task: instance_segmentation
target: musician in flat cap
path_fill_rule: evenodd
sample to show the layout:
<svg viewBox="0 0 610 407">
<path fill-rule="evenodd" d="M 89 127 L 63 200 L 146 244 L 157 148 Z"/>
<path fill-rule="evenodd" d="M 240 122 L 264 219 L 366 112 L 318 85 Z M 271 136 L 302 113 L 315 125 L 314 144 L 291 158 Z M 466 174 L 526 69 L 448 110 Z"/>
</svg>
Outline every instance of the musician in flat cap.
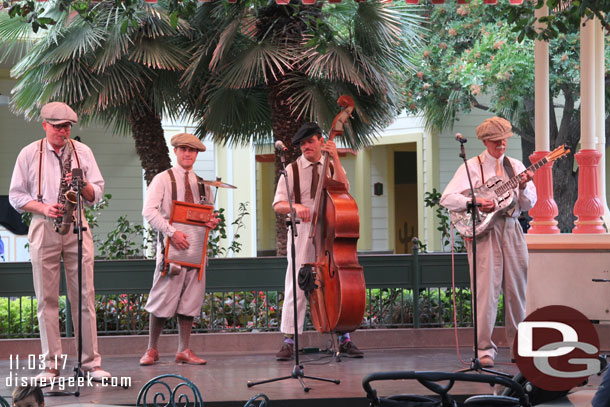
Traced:
<svg viewBox="0 0 610 407">
<path fill-rule="evenodd" d="M 299 220 L 295 245 L 296 254 L 295 258 L 296 270 L 300 270 L 304 263 L 315 263 L 314 247 L 308 241 L 316 190 L 320 172 L 322 168 L 322 151 L 327 152 L 331 160 L 329 167 L 330 175 L 333 179 L 342 183 L 349 189 L 349 183 L 341 163 L 335 142 L 331 140 L 325 142 L 320 127 L 315 123 L 310 122 L 303 124 L 292 139 L 293 145 L 298 145 L 302 153 L 294 162 L 287 166 L 287 177 L 294 209 Z M 276 355 L 276 359 L 282 361 L 292 359 L 294 351 L 294 339 L 295 325 L 293 309 L 294 296 L 292 278 L 292 256 L 288 253 L 288 265 L 285 277 L 285 287 L 281 326 L 281 331 L 284 335 L 284 341 L 280 350 Z M 290 212 L 286 184 L 283 174 L 278 182 L 273 204 L 273 208 L 276 213 L 285 215 Z M 350 339 L 349 333 L 345 333 L 339 336 L 340 352 L 349 357 L 362 357 L 363 354 Z M 307 304 L 307 300 L 302 289 L 297 285 L 298 332 L 302 333 Z M 291 246 L 292 237 L 289 233 L 287 246 Z"/>
<path fill-rule="evenodd" d="M 191 330 L 194 317 L 200 315 L 201 309 L 205 294 L 205 271 L 199 279 L 199 268 L 183 267 L 172 264 L 172 271 L 163 273 L 165 264 L 165 238 L 169 238 L 169 244 L 179 251 L 187 249 L 195 238 L 175 228 L 169 223 L 173 200 L 192 203 L 213 205 L 213 198 L 210 187 L 202 183 L 202 179 L 194 173 L 193 166 L 199 153 L 207 149 L 196 136 L 183 132 L 172 137 L 171 141 L 177 160 L 177 165 L 155 176 L 147 189 L 142 214 L 147 221 L 158 233 L 156 261 L 153 284 L 145 308 L 150 314 L 148 348 L 140 360 L 140 365 L 152 365 L 159 359 L 158 342 L 166 320 L 176 315 L 178 319 L 179 337 L 178 349 L 175 358 L 176 363 L 203 365 L 206 361 L 196 356 L 189 347 Z M 214 230 L 220 220 L 214 216 L 204 227 Z"/>
<path fill-rule="evenodd" d="M 37 377 L 41 379 L 49 379 L 59 376 L 61 367 L 56 364 L 63 354 L 59 327 L 59 296 L 60 262 L 62 258 L 66 275 L 68 297 L 75 311 L 78 304 L 78 239 L 72 228 L 73 213 L 66 213 L 66 194 L 72 187 L 72 168 L 82 168 L 81 193 L 85 204 L 91 206 L 101 199 L 104 189 L 104 182 L 92 151 L 89 147 L 78 141 L 70 139 L 72 125 L 78 123 L 78 116 L 67 104 L 60 102 L 50 102 L 41 109 L 42 126 L 46 134 L 45 138 L 33 142 L 22 149 L 17 159 L 12 176 L 9 194 L 9 202 L 19 213 L 30 212 L 32 216 L 28 234 L 29 248 L 32 266 L 34 286 L 37 299 L 37 313 L 40 330 L 41 346 L 46 368 Z M 95 380 L 107 379 L 111 375 L 101 368 L 101 358 L 98 352 L 96 322 L 94 282 L 94 247 L 90 229 L 87 227 L 83 232 L 82 285 L 82 336 L 83 340 L 82 369 Z M 73 312 L 74 326 L 78 327 L 77 312 Z M 83 225 L 87 226 L 86 220 L 83 216 Z"/>
<path fill-rule="evenodd" d="M 496 214 L 486 231 L 476 236 L 476 262 L 478 342 L 477 356 L 483 367 L 493 367 L 498 348 L 492 340 L 492 332 L 496 320 L 497 308 L 500 292 L 504 292 L 506 334 L 511 351 L 518 324 L 525 318 L 525 307 L 528 261 L 528 250 L 518 218 L 521 212 L 531 209 L 535 204 L 537 197 L 531 170 L 522 174 L 514 193 L 513 203 Z M 511 122 L 499 117 L 491 117 L 476 128 L 477 137 L 486 147 L 485 151 L 467 162 L 474 189 L 484 185 L 487 180 L 496 176 L 505 181 L 525 171 L 525 167 L 521 161 L 505 156 L 507 139 L 513 135 Z M 471 199 L 462 193 L 470 189 L 465 166 L 461 165 L 441 196 L 440 205 L 452 211 L 464 211 Z M 476 197 L 482 212 L 492 213 L 497 210 L 497 204 L 495 200 Z M 472 240 L 465 239 L 472 282 Z"/>
</svg>

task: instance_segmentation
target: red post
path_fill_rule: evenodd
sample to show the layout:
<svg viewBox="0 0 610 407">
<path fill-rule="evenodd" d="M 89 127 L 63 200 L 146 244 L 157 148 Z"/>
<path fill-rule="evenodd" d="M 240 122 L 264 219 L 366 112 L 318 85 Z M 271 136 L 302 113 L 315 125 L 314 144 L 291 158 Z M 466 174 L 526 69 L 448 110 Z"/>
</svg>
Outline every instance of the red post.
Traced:
<svg viewBox="0 0 610 407">
<path fill-rule="evenodd" d="M 604 212 L 604 209 L 599 195 L 597 177 L 597 167 L 602 154 L 596 150 L 592 149 L 580 150 L 575 156 L 579 166 L 579 184 L 578 197 L 574 209 L 574 213 L 578 218 L 572 233 L 577 234 L 593 233 L 598 234 L 606 233 L 601 218 Z"/>
<path fill-rule="evenodd" d="M 558 208 L 553 195 L 553 186 L 552 167 L 555 162 L 551 162 L 540 168 L 534 174 L 534 182 L 536 186 L 537 198 L 536 205 L 529 211 L 529 215 L 533 217 L 528 233 L 533 234 L 556 234 L 560 233 L 555 217 L 558 215 Z M 545 157 L 550 152 L 546 151 L 536 151 L 529 157 L 532 164 Z"/>
</svg>

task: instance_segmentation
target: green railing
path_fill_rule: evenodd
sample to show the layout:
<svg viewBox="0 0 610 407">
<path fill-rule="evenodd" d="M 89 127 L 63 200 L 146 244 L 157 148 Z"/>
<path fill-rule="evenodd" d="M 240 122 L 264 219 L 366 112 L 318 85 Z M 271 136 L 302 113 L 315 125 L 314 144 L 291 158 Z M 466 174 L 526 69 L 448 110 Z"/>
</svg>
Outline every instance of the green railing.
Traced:
<svg viewBox="0 0 610 407">
<path fill-rule="evenodd" d="M 362 328 L 453 326 L 453 307 L 451 302 L 452 258 L 450 253 L 419 253 L 415 249 L 412 255 L 360 255 L 359 260 L 364 269 L 367 292 L 367 306 Z M 232 331 L 236 330 L 265 331 L 278 330 L 287 262 L 284 257 L 210 259 L 207 271 L 206 296 L 200 317 L 196 322 L 195 332 Z M 152 283 L 154 260 L 95 261 L 95 277 L 98 329 L 99 335 L 138 334 L 147 332 L 148 314 L 143 308 Z M 0 338 L 35 337 L 38 333 L 35 302 L 30 263 L 0 263 Z M 470 325 L 470 300 L 467 258 L 465 254 L 455 254 L 456 309 L 458 326 Z M 60 322 L 63 332 L 71 336 L 70 304 L 65 300 L 65 282 L 63 278 L 60 287 L 61 300 Z M 170 325 L 165 328 L 172 332 L 177 327 Z M 308 321 L 306 327 L 312 329 Z"/>
</svg>

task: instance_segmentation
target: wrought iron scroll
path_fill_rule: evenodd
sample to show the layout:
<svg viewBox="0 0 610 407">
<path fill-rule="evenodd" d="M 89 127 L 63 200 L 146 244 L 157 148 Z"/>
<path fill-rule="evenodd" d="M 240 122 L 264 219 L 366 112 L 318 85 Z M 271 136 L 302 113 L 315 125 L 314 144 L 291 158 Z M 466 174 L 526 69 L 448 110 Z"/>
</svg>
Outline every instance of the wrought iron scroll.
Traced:
<svg viewBox="0 0 610 407">
<path fill-rule="evenodd" d="M 267 407 L 269 404 L 270 400 L 266 394 L 262 393 L 261 393 L 254 396 L 248 400 L 244 406 L 245 407 Z"/>
<path fill-rule="evenodd" d="M 173 407 L 184 406 L 203 407 L 203 400 L 199 389 L 188 379 L 179 375 L 173 374 L 166 374 L 154 378 L 148 381 L 139 392 L 136 405 L 143 407 Z M 173 388 L 163 380 L 170 378 L 183 380 Z M 161 391 L 156 391 L 152 397 L 152 403 L 148 401 L 149 391 L 157 384 L 157 388 L 161 387 Z M 189 397 L 191 392 L 193 400 Z M 185 391 L 187 393 L 179 393 Z"/>
</svg>

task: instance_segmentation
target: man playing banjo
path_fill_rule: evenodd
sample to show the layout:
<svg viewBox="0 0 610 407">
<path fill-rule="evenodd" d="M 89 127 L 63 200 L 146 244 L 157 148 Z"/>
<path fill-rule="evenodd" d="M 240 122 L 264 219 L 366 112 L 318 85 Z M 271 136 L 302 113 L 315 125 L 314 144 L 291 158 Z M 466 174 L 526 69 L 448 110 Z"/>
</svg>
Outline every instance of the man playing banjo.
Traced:
<svg viewBox="0 0 610 407">
<path fill-rule="evenodd" d="M 533 174 L 530 170 L 523 173 L 525 166 L 518 160 L 505 156 L 507 139 L 513 135 L 511 123 L 500 117 L 486 119 L 476 130 L 477 138 L 482 141 L 486 148 L 483 153 L 467 161 L 474 189 L 483 185 L 495 175 L 506 181 L 516 174 L 521 174 L 518 187 L 514 189 L 514 205 L 504 209 L 495 218 L 484 233 L 476 236 L 477 252 L 477 285 L 478 357 L 483 367 L 493 367 L 497 349 L 491 337 L 495 322 L 500 291 L 504 291 L 506 333 L 509 345 L 512 345 L 518 324 L 525 318 L 525 302 L 528 262 L 528 252 L 522 229 L 517 219 L 521 212 L 531 209 L 536 201 L 536 190 L 532 180 Z M 462 193 L 470 188 L 465 166 L 461 165 L 458 169 L 442 194 L 440 204 L 451 211 L 465 211 L 471 199 Z M 476 197 L 481 211 L 491 213 L 497 210 L 497 204 L 495 200 Z M 472 239 L 465 239 L 472 282 Z"/>
</svg>

